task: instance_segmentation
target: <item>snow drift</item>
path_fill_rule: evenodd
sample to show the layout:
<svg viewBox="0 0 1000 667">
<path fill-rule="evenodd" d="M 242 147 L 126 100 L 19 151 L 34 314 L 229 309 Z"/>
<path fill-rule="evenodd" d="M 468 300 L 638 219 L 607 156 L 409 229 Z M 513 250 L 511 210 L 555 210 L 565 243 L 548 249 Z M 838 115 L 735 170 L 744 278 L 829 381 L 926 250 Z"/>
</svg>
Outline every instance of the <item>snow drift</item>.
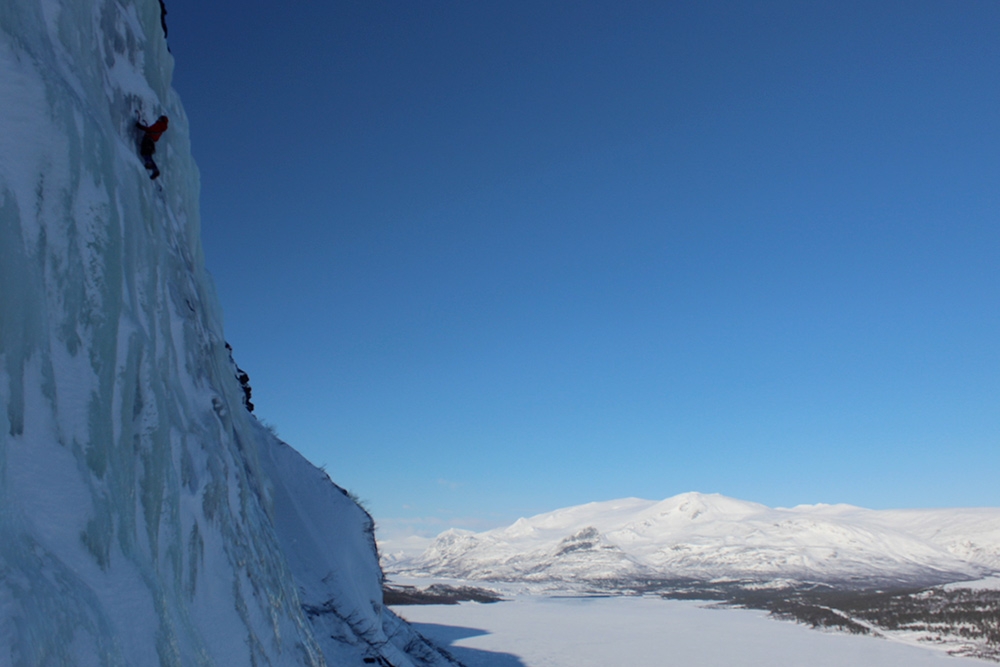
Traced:
<svg viewBox="0 0 1000 667">
<path fill-rule="evenodd" d="M 203 665 L 444 664 L 451 663 L 381 605 L 381 580 L 369 517 L 322 473 L 260 427 L 246 409 L 223 336 L 221 311 L 203 264 L 198 217 L 199 176 L 190 154 L 187 117 L 170 84 L 173 65 L 160 28 L 160 5 L 154 0 L 5 0 L 0 6 L 0 409 L 0 663 L 18 665 Z M 155 156 L 164 176 L 152 183 L 137 154 L 136 118 L 149 122 L 163 112 L 172 120 Z"/>
<path fill-rule="evenodd" d="M 633 498 L 582 505 L 519 520 L 510 526 L 480 533 L 453 530 L 443 533 L 416 559 L 394 562 L 391 570 L 400 573 L 503 582 L 534 582 L 623 588 L 658 581 L 793 583 L 819 582 L 852 586 L 927 585 L 975 578 L 1000 568 L 1000 509 L 874 511 L 846 505 L 821 505 L 776 509 L 715 494 L 687 493 L 658 502 Z"/>
</svg>

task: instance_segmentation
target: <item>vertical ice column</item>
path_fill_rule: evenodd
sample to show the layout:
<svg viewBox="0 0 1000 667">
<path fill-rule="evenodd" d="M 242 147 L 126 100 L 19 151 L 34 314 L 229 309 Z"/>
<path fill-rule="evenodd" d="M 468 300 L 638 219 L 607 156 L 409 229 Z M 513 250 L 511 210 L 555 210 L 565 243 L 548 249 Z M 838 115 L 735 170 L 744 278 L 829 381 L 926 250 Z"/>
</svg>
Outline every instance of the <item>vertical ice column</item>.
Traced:
<svg viewBox="0 0 1000 667">
<path fill-rule="evenodd" d="M 3 0 L 0 11 L 0 665 L 362 665 L 377 659 L 399 667 L 456 665 L 382 606 L 381 583 L 370 518 L 321 472 L 258 425 L 247 412 L 222 333 L 220 310 L 204 265 L 199 238 L 197 170 L 190 156 L 187 119 L 170 82 L 173 64 L 160 29 L 160 6 L 155 0 Z M 137 152 L 136 119 L 149 121 L 163 113 L 171 125 L 157 146 L 160 180 L 150 181 Z"/>
<path fill-rule="evenodd" d="M 269 488 L 258 463 L 259 438 L 249 424 L 223 343 L 220 311 L 203 263 L 199 239 L 197 170 L 190 155 L 186 117 L 170 82 L 173 64 L 160 32 L 158 3 L 152 0 L 5 0 L 0 10 L 0 330 L 0 662 L 110 665 L 323 664 L 269 517 Z M 164 176 L 151 183 L 137 154 L 134 121 L 164 113 L 172 119 L 156 155 Z"/>
</svg>

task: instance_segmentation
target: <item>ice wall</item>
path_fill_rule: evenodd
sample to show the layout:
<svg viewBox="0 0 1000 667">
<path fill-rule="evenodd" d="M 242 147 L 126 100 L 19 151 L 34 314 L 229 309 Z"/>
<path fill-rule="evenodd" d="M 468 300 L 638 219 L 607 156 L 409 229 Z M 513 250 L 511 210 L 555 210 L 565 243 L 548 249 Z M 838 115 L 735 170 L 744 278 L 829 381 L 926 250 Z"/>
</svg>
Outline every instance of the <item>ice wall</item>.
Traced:
<svg viewBox="0 0 1000 667">
<path fill-rule="evenodd" d="M 450 662 L 381 607 L 380 579 L 367 516 L 320 472 L 260 427 L 246 411 L 224 341 L 219 306 L 204 266 L 199 238 L 198 173 L 190 155 L 187 117 L 170 83 L 174 61 L 165 48 L 157 0 L 4 0 L 0 5 L 0 553 L 0 665 L 208 665 L 443 664 Z M 164 176 L 151 182 L 136 151 L 135 118 L 151 121 L 163 112 L 172 119 L 155 155 Z M 304 487 L 279 477 L 287 472 L 312 481 Z"/>
</svg>

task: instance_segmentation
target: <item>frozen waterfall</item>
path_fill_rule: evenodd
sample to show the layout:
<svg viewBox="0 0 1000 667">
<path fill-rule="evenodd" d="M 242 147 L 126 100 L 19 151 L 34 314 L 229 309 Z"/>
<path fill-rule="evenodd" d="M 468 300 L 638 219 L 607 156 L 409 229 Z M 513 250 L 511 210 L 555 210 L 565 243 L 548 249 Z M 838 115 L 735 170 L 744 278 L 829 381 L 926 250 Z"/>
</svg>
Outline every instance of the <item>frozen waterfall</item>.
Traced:
<svg viewBox="0 0 1000 667">
<path fill-rule="evenodd" d="M 170 84 L 174 62 L 164 43 L 157 0 L 5 0 L 0 6 L 0 399 L 0 665 L 271 665 L 454 664 L 381 606 L 381 583 L 369 517 L 321 472 L 258 425 L 246 409 L 223 338 L 221 312 L 204 265 L 199 237 L 198 171 L 191 157 L 186 116 Z M 151 121 L 163 112 L 172 119 L 155 155 L 164 176 L 151 182 L 137 153 L 134 120 Z"/>
</svg>

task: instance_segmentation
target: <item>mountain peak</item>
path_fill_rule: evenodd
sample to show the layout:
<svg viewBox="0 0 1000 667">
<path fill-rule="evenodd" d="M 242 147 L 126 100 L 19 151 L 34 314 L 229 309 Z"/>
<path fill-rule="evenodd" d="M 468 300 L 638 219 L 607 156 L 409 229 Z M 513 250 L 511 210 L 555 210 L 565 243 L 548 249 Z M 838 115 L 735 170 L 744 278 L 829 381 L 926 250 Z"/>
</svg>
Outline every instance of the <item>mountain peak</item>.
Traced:
<svg viewBox="0 0 1000 667">
<path fill-rule="evenodd" d="M 870 583 L 886 582 L 937 583 L 976 576 L 1000 565 L 1000 536 L 981 510 L 878 512 L 845 505 L 805 506 L 782 510 L 713 493 L 687 492 L 657 502 L 633 498 L 574 506 L 521 520 L 507 528 L 467 535 L 459 543 L 450 532 L 442 534 L 430 549 L 416 559 L 395 565 L 394 570 L 493 581 L 547 581 L 556 586 L 583 582 L 672 580 L 807 581 Z M 1000 522 L 999 509 L 991 511 L 992 522 Z"/>
</svg>

